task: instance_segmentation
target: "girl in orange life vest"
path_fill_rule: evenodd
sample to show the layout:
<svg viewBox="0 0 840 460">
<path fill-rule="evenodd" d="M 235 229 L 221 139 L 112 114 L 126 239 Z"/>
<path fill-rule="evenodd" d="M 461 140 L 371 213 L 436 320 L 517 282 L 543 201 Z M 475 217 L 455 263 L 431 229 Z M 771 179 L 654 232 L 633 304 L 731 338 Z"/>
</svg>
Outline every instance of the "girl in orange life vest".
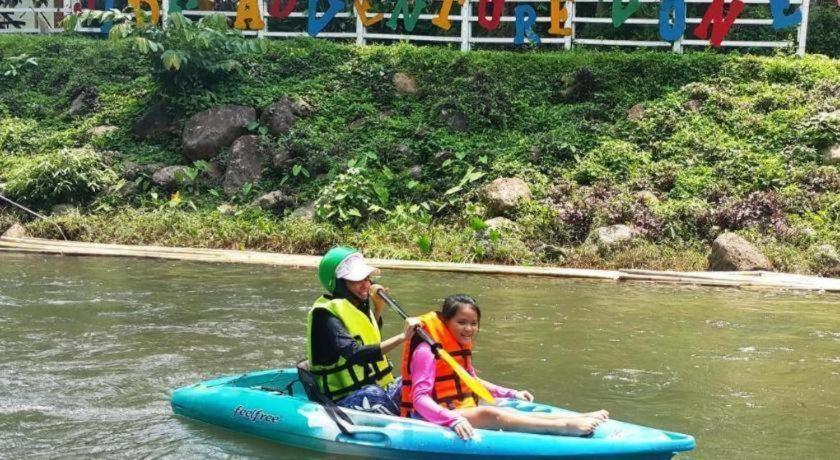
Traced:
<svg viewBox="0 0 840 460">
<path fill-rule="evenodd" d="M 430 346 L 415 336 L 404 348 L 402 369 L 403 385 L 401 401 L 403 416 L 422 419 L 451 428 L 463 439 L 471 439 L 475 428 L 493 429 L 546 434 L 569 435 L 587 435 L 608 418 L 608 412 L 604 410 L 575 416 L 565 416 L 546 414 L 527 414 L 493 406 L 477 406 L 477 399 L 443 360 L 436 359 Z M 472 341 L 479 328 L 481 312 L 475 301 L 467 295 L 455 295 L 446 298 L 440 312 L 434 312 L 421 316 L 422 324 L 432 338 L 456 359 L 471 375 L 476 376 L 471 361 Z M 533 401 L 533 397 L 529 391 L 508 389 L 482 380 L 482 384 L 496 397 Z"/>
</svg>

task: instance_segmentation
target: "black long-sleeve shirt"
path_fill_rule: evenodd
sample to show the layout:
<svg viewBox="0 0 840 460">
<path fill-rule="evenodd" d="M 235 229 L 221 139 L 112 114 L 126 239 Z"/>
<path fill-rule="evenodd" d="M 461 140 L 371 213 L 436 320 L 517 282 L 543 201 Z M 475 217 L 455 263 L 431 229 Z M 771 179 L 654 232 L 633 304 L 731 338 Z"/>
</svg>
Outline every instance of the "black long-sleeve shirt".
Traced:
<svg viewBox="0 0 840 460">
<path fill-rule="evenodd" d="M 340 319 L 324 309 L 318 309 L 313 313 L 312 360 L 315 365 L 327 365 L 335 363 L 341 355 L 350 363 L 356 365 L 379 362 L 383 357 L 379 344 L 363 345 L 351 336 Z M 380 317 L 377 326 L 381 329 L 383 322 Z M 369 316 L 368 311 L 359 310 Z"/>
</svg>

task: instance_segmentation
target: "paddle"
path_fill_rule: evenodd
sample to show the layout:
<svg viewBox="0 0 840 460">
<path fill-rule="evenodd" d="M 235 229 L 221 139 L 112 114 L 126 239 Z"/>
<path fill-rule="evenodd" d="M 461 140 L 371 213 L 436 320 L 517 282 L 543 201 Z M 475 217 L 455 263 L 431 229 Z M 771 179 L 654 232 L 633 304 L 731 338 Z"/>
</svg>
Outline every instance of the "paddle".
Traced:
<svg viewBox="0 0 840 460">
<path fill-rule="evenodd" d="M 418 327 L 415 332 L 421 339 L 431 346 L 433 351 L 449 365 L 466 385 L 479 397 L 488 403 L 495 404 L 495 399 L 485 387 L 476 379 L 471 375 L 447 352 L 438 346 L 432 338 L 423 329 Z M 377 293 L 389 306 L 393 310 L 404 319 L 408 317 L 405 311 L 391 299 L 383 289 L 379 289 Z"/>
</svg>

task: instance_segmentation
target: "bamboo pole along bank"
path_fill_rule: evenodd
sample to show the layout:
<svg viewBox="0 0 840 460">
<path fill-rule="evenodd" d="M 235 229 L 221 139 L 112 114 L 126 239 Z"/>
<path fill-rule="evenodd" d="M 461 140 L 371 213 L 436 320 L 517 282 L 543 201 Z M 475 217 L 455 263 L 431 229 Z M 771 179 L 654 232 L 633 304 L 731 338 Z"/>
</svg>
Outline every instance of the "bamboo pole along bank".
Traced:
<svg viewBox="0 0 840 460">
<path fill-rule="evenodd" d="M 391 259 L 370 259 L 370 263 L 380 268 L 391 269 L 485 274 L 522 275 L 620 281 L 653 282 L 725 287 L 789 289 L 840 293 L 840 279 L 760 271 L 740 272 L 678 272 L 643 270 L 601 270 L 535 266 L 518 266 L 395 260 Z M 316 268 L 322 257 L 314 256 L 235 250 L 106 244 L 27 238 L 15 238 L 1 237 L 0 242 L 0 252 L 14 252 L 82 256 L 104 256 L 137 257 L 222 263 L 239 263 L 304 268 Z"/>
</svg>

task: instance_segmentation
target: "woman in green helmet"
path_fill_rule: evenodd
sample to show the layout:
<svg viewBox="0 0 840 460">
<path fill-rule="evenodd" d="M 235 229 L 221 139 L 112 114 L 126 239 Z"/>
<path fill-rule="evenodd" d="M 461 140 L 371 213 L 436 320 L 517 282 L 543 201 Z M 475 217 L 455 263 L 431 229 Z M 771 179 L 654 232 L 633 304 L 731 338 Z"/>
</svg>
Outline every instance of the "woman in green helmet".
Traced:
<svg viewBox="0 0 840 460">
<path fill-rule="evenodd" d="M 336 247 L 326 253 L 319 264 L 318 274 L 321 285 L 329 292 L 316 300 L 309 313 L 307 324 L 307 355 L 309 371 L 313 373 L 319 390 L 340 406 L 361 410 L 399 415 L 400 381 L 393 379 L 391 362 L 384 355 L 410 339 L 419 322 L 417 318 L 406 318 L 403 332 L 383 341 L 380 335 L 384 302 L 377 296 L 371 295 L 383 287 L 371 283 L 371 275 L 378 274 L 379 270 L 366 264 L 361 253 L 350 247 Z"/>
</svg>

